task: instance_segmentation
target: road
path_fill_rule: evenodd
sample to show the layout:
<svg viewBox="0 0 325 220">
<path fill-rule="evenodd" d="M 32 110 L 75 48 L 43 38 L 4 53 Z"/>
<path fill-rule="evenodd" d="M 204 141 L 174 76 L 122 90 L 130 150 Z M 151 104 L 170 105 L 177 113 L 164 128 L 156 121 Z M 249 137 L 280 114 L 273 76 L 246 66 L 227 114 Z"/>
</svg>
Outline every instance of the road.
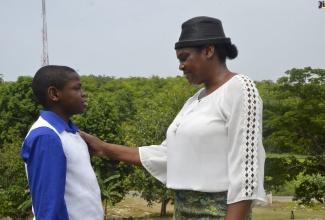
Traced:
<svg viewBox="0 0 325 220">
<path fill-rule="evenodd" d="M 292 198 L 294 197 L 290 196 L 272 196 L 272 200 L 274 201 L 285 202 L 292 202 L 293 201 Z"/>
</svg>

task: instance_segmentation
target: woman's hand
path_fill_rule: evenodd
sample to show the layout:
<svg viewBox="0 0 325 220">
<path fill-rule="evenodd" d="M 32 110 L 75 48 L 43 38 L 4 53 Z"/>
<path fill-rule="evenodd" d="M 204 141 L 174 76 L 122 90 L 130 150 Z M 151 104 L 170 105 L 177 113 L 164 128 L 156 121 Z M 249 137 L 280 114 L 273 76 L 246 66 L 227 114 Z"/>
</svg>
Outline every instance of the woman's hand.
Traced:
<svg viewBox="0 0 325 220">
<path fill-rule="evenodd" d="M 133 148 L 125 146 L 108 143 L 107 143 L 94 136 L 87 133 L 79 130 L 80 135 L 85 141 L 88 145 L 89 151 L 92 156 L 108 156 L 115 159 L 131 164 L 139 166 L 143 166 L 141 162 L 138 148 L 136 147 Z"/>
<path fill-rule="evenodd" d="M 92 156 L 103 156 L 104 154 L 104 147 L 105 149 L 104 143 L 106 143 L 102 141 L 98 138 L 83 131 L 79 130 L 79 133 L 80 135 L 88 145 L 88 147 L 89 151 Z"/>
</svg>

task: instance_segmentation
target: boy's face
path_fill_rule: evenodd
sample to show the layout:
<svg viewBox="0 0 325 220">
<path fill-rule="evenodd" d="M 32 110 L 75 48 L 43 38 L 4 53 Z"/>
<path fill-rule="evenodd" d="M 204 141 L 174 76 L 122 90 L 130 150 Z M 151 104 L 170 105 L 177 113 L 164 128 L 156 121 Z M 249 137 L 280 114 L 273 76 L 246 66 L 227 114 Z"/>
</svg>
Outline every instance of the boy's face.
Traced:
<svg viewBox="0 0 325 220">
<path fill-rule="evenodd" d="M 73 115 L 77 114 L 81 114 L 85 112 L 88 105 L 86 101 L 86 93 L 81 89 L 82 83 L 80 77 L 77 73 L 71 73 L 68 80 L 62 90 L 60 90 L 59 100 L 59 104 L 61 111 L 61 113 L 68 117 L 70 117 Z"/>
</svg>

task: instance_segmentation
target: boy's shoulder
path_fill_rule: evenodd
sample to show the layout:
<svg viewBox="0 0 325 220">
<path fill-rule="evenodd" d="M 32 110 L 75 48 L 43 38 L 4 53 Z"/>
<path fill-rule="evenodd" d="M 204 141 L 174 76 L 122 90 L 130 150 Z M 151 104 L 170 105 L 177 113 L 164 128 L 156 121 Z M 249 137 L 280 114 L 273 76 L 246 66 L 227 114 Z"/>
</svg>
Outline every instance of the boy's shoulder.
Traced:
<svg viewBox="0 0 325 220">
<path fill-rule="evenodd" d="M 51 120 L 50 121 L 45 118 L 41 116 L 37 119 L 37 120 L 32 126 L 30 129 L 30 131 L 34 130 L 38 128 L 48 128 L 52 130 L 59 135 L 58 131 L 57 130 L 57 129 L 53 123 L 54 122 L 50 122 Z"/>
<path fill-rule="evenodd" d="M 56 131 L 49 127 L 45 126 L 38 126 L 40 127 L 33 128 L 30 130 L 25 139 L 25 141 L 31 140 L 41 136 L 48 136 L 50 138 L 60 138 Z"/>
<path fill-rule="evenodd" d="M 26 136 L 25 140 L 31 140 L 37 137 L 44 136 L 46 135 L 50 137 L 59 138 L 59 134 L 55 128 L 47 121 L 41 117 L 39 117 L 37 121 L 33 124 L 28 133 Z"/>
</svg>

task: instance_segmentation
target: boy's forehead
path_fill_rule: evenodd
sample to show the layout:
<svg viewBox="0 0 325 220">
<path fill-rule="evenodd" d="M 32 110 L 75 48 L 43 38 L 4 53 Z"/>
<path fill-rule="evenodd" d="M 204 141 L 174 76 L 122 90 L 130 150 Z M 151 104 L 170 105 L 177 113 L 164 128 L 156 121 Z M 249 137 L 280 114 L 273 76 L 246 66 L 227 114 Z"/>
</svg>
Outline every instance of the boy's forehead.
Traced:
<svg viewBox="0 0 325 220">
<path fill-rule="evenodd" d="M 62 83 L 64 83 L 64 87 L 67 84 L 73 83 L 77 83 L 81 84 L 81 79 L 78 73 L 74 72 L 70 72 L 72 73 L 67 74 L 65 78 Z"/>
<path fill-rule="evenodd" d="M 80 79 L 80 77 L 78 73 L 76 72 L 71 72 L 65 76 L 67 77 L 67 78 L 72 80 L 79 79 Z"/>
</svg>

